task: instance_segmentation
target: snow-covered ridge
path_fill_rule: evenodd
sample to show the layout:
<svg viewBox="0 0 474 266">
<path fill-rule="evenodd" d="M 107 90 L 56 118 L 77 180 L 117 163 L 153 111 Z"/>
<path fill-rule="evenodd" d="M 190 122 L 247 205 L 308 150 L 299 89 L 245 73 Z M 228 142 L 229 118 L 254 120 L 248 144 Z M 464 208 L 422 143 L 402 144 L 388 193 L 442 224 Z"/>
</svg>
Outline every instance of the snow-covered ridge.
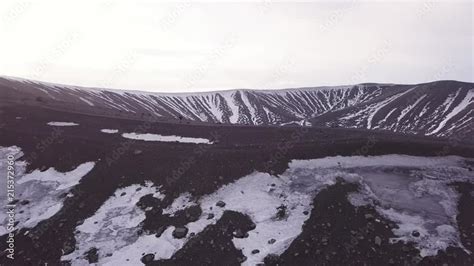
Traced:
<svg viewBox="0 0 474 266">
<path fill-rule="evenodd" d="M 420 133 L 425 135 L 442 136 L 447 137 L 452 135 L 467 136 L 474 134 L 474 84 L 457 82 L 441 82 L 430 86 L 417 86 L 394 94 L 376 101 L 359 104 L 351 108 L 347 108 L 331 113 L 327 113 L 315 118 L 311 121 L 313 125 L 320 126 L 355 128 L 380 129 L 406 133 Z"/>
<path fill-rule="evenodd" d="M 473 131 L 474 93 L 474 84 L 454 81 L 443 81 L 414 85 L 376 84 L 365 84 L 342 86 L 311 87 L 276 90 L 254 90 L 242 89 L 189 93 L 155 93 L 151 92 L 88 88 L 19 79 L 0 79 L 0 85 L 12 88 L 11 97 L 19 97 L 22 92 L 33 95 L 40 105 L 48 105 L 68 110 L 130 117 L 140 119 L 154 117 L 160 119 L 186 120 L 206 122 L 258 125 L 279 125 L 294 124 L 333 127 L 381 129 L 407 133 L 418 133 L 437 136 L 447 136 L 460 133 L 466 135 Z"/>
<path fill-rule="evenodd" d="M 46 99 L 62 102 L 71 102 L 87 110 L 95 107 L 106 108 L 139 116 L 144 115 L 149 115 L 157 117 L 171 117 L 175 119 L 179 117 L 190 120 L 210 122 L 249 124 L 280 124 L 292 121 L 299 121 L 330 110 L 349 106 L 372 99 L 381 93 L 381 87 L 368 85 L 311 87 L 276 90 L 254 90 L 242 89 L 189 93 L 160 93 L 91 88 L 57 84 L 20 79 L 13 79 L 7 78 L 8 86 L 25 89 Z"/>
</svg>

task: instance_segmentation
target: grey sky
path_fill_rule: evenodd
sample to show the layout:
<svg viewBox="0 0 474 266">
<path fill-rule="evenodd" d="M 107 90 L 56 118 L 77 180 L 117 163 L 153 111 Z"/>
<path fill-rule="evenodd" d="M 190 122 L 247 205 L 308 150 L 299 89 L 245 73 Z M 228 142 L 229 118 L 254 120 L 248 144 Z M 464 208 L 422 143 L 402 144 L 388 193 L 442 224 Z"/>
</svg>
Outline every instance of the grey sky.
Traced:
<svg viewBox="0 0 474 266">
<path fill-rule="evenodd" d="M 346 2 L 276 3 L 270 1 L 231 3 L 199 3 L 195 2 L 157 3 L 150 1 L 58 1 L 47 0 L 30 2 L 2 0 L 0 4 L 0 30 L 2 34 L 0 45 L 0 74 L 77 85 L 171 92 L 194 91 L 235 88 L 262 88 L 266 89 L 292 87 L 351 84 L 365 82 L 414 83 L 443 79 L 473 81 L 473 1 L 428 3 L 422 1 L 374 2 L 350 1 Z"/>
</svg>

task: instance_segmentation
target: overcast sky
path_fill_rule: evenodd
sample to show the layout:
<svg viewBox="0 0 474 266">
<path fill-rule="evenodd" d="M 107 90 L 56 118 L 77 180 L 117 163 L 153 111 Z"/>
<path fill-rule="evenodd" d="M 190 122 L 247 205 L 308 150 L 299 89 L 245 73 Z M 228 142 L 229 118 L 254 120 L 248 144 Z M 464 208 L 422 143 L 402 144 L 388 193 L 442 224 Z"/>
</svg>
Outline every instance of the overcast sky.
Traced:
<svg viewBox="0 0 474 266">
<path fill-rule="evenodd" d="M 473 81 L 473 2 L 394 2 L 390 3 L 353 1 L 348 2 L 278 3 L 267 1 L 239 3 L 154 3 L 150 1 L 56 1 L 46 0 L 29 2 L 2 0 L 0 4 L 0 74 L 75 85 L 172 92 L 195 91 L 235 88 L 252 88 L 269 89 L 291 87 L 353 84 L 365 82 L 414 83 L 444 79 Z"/>
</svg>

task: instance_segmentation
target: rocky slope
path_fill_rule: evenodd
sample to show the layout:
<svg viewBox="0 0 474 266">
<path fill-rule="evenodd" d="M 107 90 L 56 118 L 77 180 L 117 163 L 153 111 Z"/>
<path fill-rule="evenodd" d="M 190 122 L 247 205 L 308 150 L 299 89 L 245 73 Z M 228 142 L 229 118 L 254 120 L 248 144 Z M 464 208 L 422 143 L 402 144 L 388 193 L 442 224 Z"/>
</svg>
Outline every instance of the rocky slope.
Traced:
<svg viewBox="0 0 474 266">
<path fill-rule="evenodd" d="M 0 90 L 4 101 L 19 101 L 23 104 L 34 105 L 77 112 L 141 118 L 152 117 L 165 120 L 180 119 L 203 122 L 260 125 L 287 125 L 291 124 L 354 128 L 383 129 L 398 132 L 440 136 L 449 136 L 455 134 L 462 140 L 473 134 L 474 100 L 474 84 L 452 81 L 441 81 L 415 85 L 373 84 L 362 84 L 349 86 L 301 88 L 269 91 L 249 90 L 236 90 L 183 94 L 173 94 L 87 88 L 10 78 L 0 78 Z"/>
</svg>

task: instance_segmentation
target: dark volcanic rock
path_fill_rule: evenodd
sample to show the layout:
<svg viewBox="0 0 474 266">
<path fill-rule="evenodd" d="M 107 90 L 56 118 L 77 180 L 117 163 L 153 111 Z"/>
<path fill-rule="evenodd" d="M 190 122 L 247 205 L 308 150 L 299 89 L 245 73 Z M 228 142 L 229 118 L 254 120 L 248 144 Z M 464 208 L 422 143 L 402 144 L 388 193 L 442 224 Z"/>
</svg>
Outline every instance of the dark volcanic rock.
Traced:
<svg viewBox="0 0 474 266">
<path fill-rule="evenodd" d="M 248 237 L 248 233 L 243 230 L 239 228 L 239 230 L 238 228 L 235 232 L 234 230 L 233 236 L 237 238 L 244 238 Z"/>
<path fill-rule="evenodd" d="M 152 262 L 150 265 L 235 265 L 239 265 L 245 258 L 240 250 L 236 249 L 232 242 L 233 232 L 239 229 L 244 231 L 253 223 L 248 216 L 232 211 L 225 211 L 216 224 L 208 226 L 185 244 L 182 249 L 178 250 L 171 259 Z"/>
<path fill-rule="evenodd" d="M 177 227 L 173 232 L 173 234 L 172 232 L 173 237 L 178 238 L 178 239 L 183 238 L 187 235 L 188 231 L 188 228 L 184 227 Z"/>
<path fill-rule="evenodd" d="M 63 255 L 67 255 L 73 252 L 75 249 L 73 244 L 69 242 L 66 242 L 63 246 L 62 250 L 63 254 Z"/>
<path fill-rule="evenodd" d="M 15 199 L 11 201 L 8 203 L 13 205 L 19 202 L 19 199 Z"/>
<path fill-rule="evenodd" d="M 247 257 L 245 256 L 242 256 L 238 257 L 238 262 L 241 263 L 245 262 L 247 259 Z"/>
<path fill-rule="evenodd" d="M 200 206 L 196 205 L 185 209 L 185 214 L 186 220 L 188 223 L 197 221 L 200 217 L 202 213 Z"/>
<path fill-rule="evenodd" d="M 256 228 L 256 224 L 252 222 L 248 227 L 249 232 L 250 231 L 255 229 Z"/>
<path fill-rule="evenodd" d="M 85 253 L 85 256 L 89 263 L 97 263 L 98 261 L 98 251 L 96 247 L 92 248 Z"/>
<path fill-rule="evenodd" d="M 141 262 L 143 262 L 145 264 L 152 262 L 154 259 L 155 255 L 150 253 L 151 254 L 147 254 L 145 255 L 141 258 Z"/>
<path fill-rule="evenodd" d="M 265 265 L 279 265 L 280 261 L 280 257 L 278 255 L 274 254 L 270 254 L 266 256 L 264 260 Z"/>
<path fill-rule="evenodd" d="M 380 246 L 382 244 L 382 240 L 379 236 L 375 236 L 374 241 L 375 245 Z"/>
<path fill-rule="evenodd" d="M 161 200 L 157 198 L 153 197 L 153 194 L 148 194 L 140 198 L 136 205 L 142 209 L 143 210 L 144 210 L 149 207 L 158 207 L 158 209 L 161 209 Z"/>
<path fill-rule="evenodd" d="M 361 265 L 365 263 L 371 265 L 385 265 L 391 259 L 398 265 L 404 265 L 405 261 L 419 256 L 419 252 L 411 245 L 400 243 L 388 245 L 377 245 L 382 243 L 382 239 L 387 239 L 394 236 L 390 228 L 394 227 L 393 223 L 378 215 L 374 210 L 367 207 L 358 207 L 357 212 L 353 205 L 347 201 L 347 193 L 357 190 L 356 184 L 339 183 L 321 191 L 313 200 L 313 209 L 309 218 L 303 226 L 303 231 L 292 243 L 289 248 L 280 255 L 268 255 L 265 259 L 265 265 Z M 368 229 L 369 222 L 376 219 L 382 222 L 372 224 L 373 230 Z M 408 252 L 402 251 L 402 247 L 406 247 Z"/>
<path fill-rule="evenodd" d="M 155 236 L 159 238 L 160 236 L 161 238 L 161 236 L 166 229 L 168 227 L 163 226 L 159 227 L 156 231 L 156 232 Z"/>
<path fill-rule="evenodd" d="M 284 205 L 279 205 L 281 206 L 277 207 L 277 211 L 276 218 L 278 219 L 282 219 L 286 217 L 287 215 L 286 211 L 287 207 Z"/>
</svg>

